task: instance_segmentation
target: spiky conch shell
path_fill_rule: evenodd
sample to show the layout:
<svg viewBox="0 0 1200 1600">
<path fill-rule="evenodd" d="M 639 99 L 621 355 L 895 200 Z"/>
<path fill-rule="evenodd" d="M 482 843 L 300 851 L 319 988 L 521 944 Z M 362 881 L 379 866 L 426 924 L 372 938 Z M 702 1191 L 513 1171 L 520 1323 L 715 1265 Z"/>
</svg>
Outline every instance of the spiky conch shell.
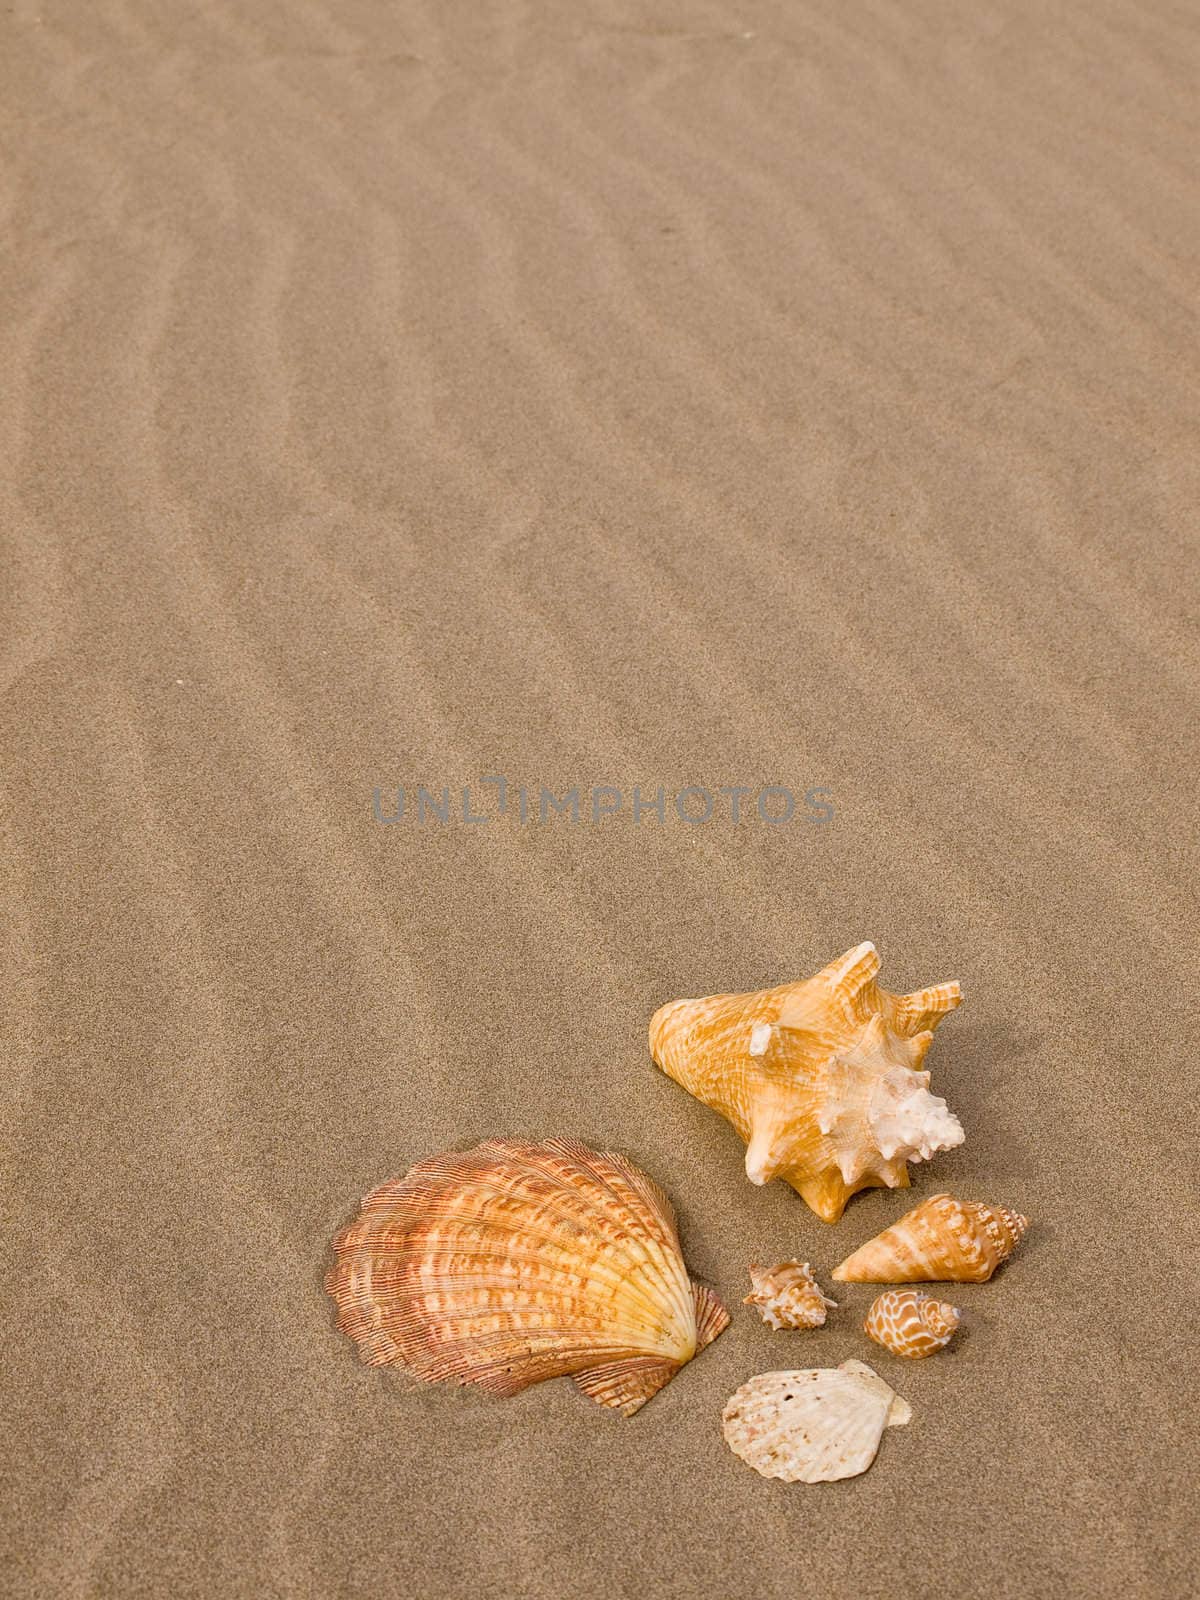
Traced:
<svg viewBox="0 0 1200 1600">
<path fill-rule="evenodd" d="M 961 1314 L 955 1306 L 935 1299 L 917 1290 L 890 1289 L 878 1296 L 871 1306 L 864 1323 L 864 1330 L 870 1338 L 899 1357 L 910 1359 L 925 1358 L 943 1348 L 957 1332 Z"/>
<path fill-rule="evenodd" d="M 960 987 L 955 981 L 899 997 L 875 984 L 881 960 L 870 942 L 855 947 L 810 979 L 759 992 L 675 1001 L 657 1010 L 650 1024 L 650 1049 L 656 1064 L 690 1093 L 730 1121 L 747 1143 L 746 1173 L 756 1185 L 782 1176 L 824 1221 L 837 1221 L 851 1195 L 866 1187 L 907 1187 L 909 1163 L 962 1143 L 963 1129 L 942 1100 L 929 1093 L 929 1073 L 919 1070 L 938 1022 L 961 1003 Z"/>
<path fill-rule="evenodd" d="M 809 1262 L 802 1263 L 793 1258 L 766 1270 L 756 1262 L 749 1266 L 753 1292 L 744 1297 L 743 1303 L 757 1306 L 764 1322 L 773 1329 L 811 1329 L 825 1324 L 827 1308 L 836 1308 L 837 1303 L 824 1295 L 812 1274 Z"/>
<path fill-rule="evenodd" d="M 620 1155 L 596 1152 L 576 1140 L 555 1138 L 538 1143 L 493 1138 L 468 1151 L 436 1155 L 366 1196 L 359 1217 L 335 1239 L 336 1260 L 325 1283 L 337 1306 L 337 1325 L 354 1340 L 365 1363 L 399 1364 L 423 1381 L 475 1384 L 497 1395 L 510 1395 L 538 1381 L 568 1375 L 594 1400 L 630 1416 L 729 1324 L 728 1312 L 708 1289 L 691 1283 L 683 1261 L 670 1202 L 656 1184 Z"/>
<path fill-rule="evenodd" d="M 837 1368 L 771 1372 L 755 1376 L 735 1392 L 723 1411 L 723 1435 L 732 1451 L 764 1477 L 811 1483 L 847 1478 L 865 1471 L 875 1458 L 884 1428 L 907 1424 L 912 1410 L 867 1364 L 851 1359 Z"/>
<path fill-rule="evenodd" d="M 895 1283 L 926 1281 L 985 1282 L 1011 1255 L 1029 1228 L 1029 1219 L 1008 1208 L 961 1201 L 944 1192 L 925 1200 L 834 1268 L 831 1276 L 837 1281 Z"/>
</svg>

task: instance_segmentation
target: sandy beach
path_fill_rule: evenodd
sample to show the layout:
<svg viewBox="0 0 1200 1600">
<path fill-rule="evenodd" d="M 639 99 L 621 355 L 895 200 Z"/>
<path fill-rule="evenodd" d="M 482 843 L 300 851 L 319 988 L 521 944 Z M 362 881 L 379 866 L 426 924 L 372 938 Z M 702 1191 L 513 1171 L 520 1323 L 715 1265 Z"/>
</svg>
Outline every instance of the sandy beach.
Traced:
<svg viewBox="0 0 1200 1600">
<path fill-rule="evenodd" d="M 17 0 L 0 19 L 0 170 L 5 220 L 0 405 L 0 820 L 7 1410 L 0 1569 L 13 1600 L 556 1600 L 1181 1598 L 1196 1592 L 1196 1148 L 1197 282 L 1200 11 L 1175 0 L 911 0 L 435 0 Z M 673 1198 L 689 1268 L 731 1308 L 733 1326 L 630 1421 L 556 1381 L 501 1402 L 360 1365 L 322 1288 L 332 1239 L 367 1190 L 441 1148 L 558 1132 L 631 1157 Z M 940 1029 L 927 1062 L 967 1141 L 823 1225 L 786 1185 L 751 1186 L 736 1133 L 653 1067 L 645 1026 L 664 1001 L 803 977 L 868 938 L 896 991 L 959 978 L 966 1002 Z M 774 1334 L 744 1305 L 749 1260 L 811 1259 L 819 1277 L 915 1201 L 939 1190 L 1019 1208 L 1036 1227 L 993 1283 L 954 1290 L 968 1329 L 932 1361 L 894 1362 L 859 1332 L 873 1290 L 846 1284 L 823 1330 Z M 754 1372 L 869 1359 L 914 1408 L 862 1478 L 808 1487 L 761 1480 L 721 1440 L 722 1404 Z"/>
</svg>

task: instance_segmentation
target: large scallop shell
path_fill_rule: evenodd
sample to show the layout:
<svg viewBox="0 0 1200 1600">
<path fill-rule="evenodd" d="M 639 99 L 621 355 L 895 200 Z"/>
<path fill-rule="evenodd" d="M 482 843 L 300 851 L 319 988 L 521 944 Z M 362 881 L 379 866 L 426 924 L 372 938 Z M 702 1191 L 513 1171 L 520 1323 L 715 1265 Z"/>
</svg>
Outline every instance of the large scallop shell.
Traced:
<svg viewBox="0 0 1200 1600">
<path fill-rule="evenodd" d="M 828 1308 L 836 1308 L 837 1303 L 824 1295 L 812 1274 L 809 1264 L 793 1259 L 766 1270 L 756 1262 L 749 1267 L 753 1291 L 744 1298 L 743 1303 L 757 1306 L 764 1322 L 774 1329 L 811 1329 L 824 1325 Z"/>
<path fill-rule="evenodd" d="M 873 1462 L 885 1427 L 903 1425 L 911 1419 L 911 1409 L 868 1365 L 851 1359 L 837 1368 L 771 1372 L 753 1377 L 733 1395 L 723 1411 L 723 1434 L 732 1451 L 764 1477 L 811 1483 L 847 1478 L 864 1472 Z"/>
<path fill-rule="evenodd" d="M 401 1364 L 423 1381 L 474 1384 L 506 1396 L 542 1380 L 568 1374 L 597 1402 L 631 1415 L 729 1324 L 728 1313 L 710 1290 L 691 1284 L 680 1251 L 672 1207 L 658 1186 L 620 1155 L 597 1152 L 572 1139 L 554 1138 L 538 1144 L 494 1138 L 471 1150 L 434 1156 L 368 1194 L 357 1219 L 337 1236 L 327 1288 L 337 1305 L 339 1327 L 353 1339 L 369 1365 Z"/>
<path fill-rule="evenodd" d="M 935 1353 L 946 1345 L 957 1331 L 961 1314 L 955 1306 L 935 1299 L 917 1290 L 890 1289 L 879 1295 L 873 1303 L 864 1322 L 864 1330 L 870 1338 L 896 1355 L 906 1359 L 921 1359 Z"/>
<path fill-rule="evenodd" d="M 896 1283 L 923 1281 L 984 1282 L 1011 1255 L 1029 1227 L 1029 1219 L 1007 1208 L 958 1201 L 944 1192 L 929 1198 L 860 1248 L 833 1270 L 832 1277 L 838 1281 Z"/>
<path fill-rule="evenodd" d="M 747 1143 L 746 1173 L 756 1185 L 782 1176 L 823 1220 L 837 1221 L 852 1193 L 871 1186 L 904 1187 L 909 1183 L 907 1164 L 963 1142 L 963 1129 L 942 1100 L 928 1093 L 929 1073 L 919 1070 L 937 1024 L 961 1002 L 959 984 L 952 982 L 904 996 L 890 994 L 875 983 L 881 962 L 872 944 L 866 942 L 849 951 L 811 979 L 760 992 L 675 1001 L 657 1011 L 650 1024 L 650 1050 L 657 1064 L 693 1095 L 728 1119 Z"/>
</svg>

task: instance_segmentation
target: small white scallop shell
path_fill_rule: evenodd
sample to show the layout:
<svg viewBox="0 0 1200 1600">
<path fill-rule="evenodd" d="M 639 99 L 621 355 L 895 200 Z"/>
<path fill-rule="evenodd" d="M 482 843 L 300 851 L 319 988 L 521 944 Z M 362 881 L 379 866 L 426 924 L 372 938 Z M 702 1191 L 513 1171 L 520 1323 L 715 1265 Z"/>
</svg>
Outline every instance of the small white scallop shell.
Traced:
<svg viewBox="0 0 1200 1600">
<path fill-rule="evenodd" d="M 862 1474 L 873 1462 L 885 1427 L 903 1425 L 911 1419 L 911 1409 L 868 1365 L 851 1359 L 835 1369 L 812 1369 L 763 1373 L 751 1379 L 732 1396 L 723 1412 L 723 1434 L 732 1451 L 764 1477 L 811 1483 L 836 1480 Z"/>
</svg>

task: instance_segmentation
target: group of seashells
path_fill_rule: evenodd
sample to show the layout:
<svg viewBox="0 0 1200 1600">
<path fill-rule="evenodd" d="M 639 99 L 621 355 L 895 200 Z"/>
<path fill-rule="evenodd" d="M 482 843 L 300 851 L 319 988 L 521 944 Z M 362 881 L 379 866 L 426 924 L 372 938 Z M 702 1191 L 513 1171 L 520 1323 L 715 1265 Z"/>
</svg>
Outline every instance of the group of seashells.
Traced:
<svg viewBox="0 0 1200 1600">
<path fill-rule="evenodd" d="M 544 1379 L 568 1375 L 591 1398 L 630 1417 L 730 1323 L 717 1295 L 688 1278 L 670 1203 L 661 1188 L 625 1158 L 561 1137 L 539 1142 L 499 1138 L 429 1158 L 366 1196 L 356 1220 L 337 1236 L 327 1284 L 340 1326 L 371 1365 L 396 1365 L 428 1383 L 452 1381 L 508 1396 Z M 962 999 L 956 982 L 898 997 L 877 987 L 878 954 L 864 942 L 808 980 L 765 991 L 673 1002 L 650 1021 L 650 1053 L 667 1074 L 730 1121 L 746 1142 L 746 1174 L 758 1185 L 782 1176 L 824 1221 L 837 1221 L 851 1195 L 864 1187 L 908 1187 L 908 1164 L 963 1142 L 963 1130 L 920 1069 L 937 1024 Z M 911 1410 L 869 1366 L 851 1359 L 838 1368 L 760 1373 L 736 1391 L 723 1412 L 723 1433 L 732 1450 L 763 1476 L 810 1482 L 849 1477 L 870 1466 L 885 1428 L 909 1421 Z M 932 1281 L 984 1282 L 1014 1250 L 1029 1222 L 1006 1208 L 964 1203 L 942 1193 L 916 1207 L 833 1269 L 837 1281 L 898 1284 Z M 863 1329 L 888 1352 L 910 1359 L 928 1356 L 946 1345 L 958 1328 L 959 1310 L 919 1291 L 890 1289 L 872 1304 Z M 791 1260 L 768 1270 L 752 1264 L 750 1304 L 776 1329 L 817 1328 L 836 1303 L 824 1296 L 807 1263 Z"/>
</svg>

